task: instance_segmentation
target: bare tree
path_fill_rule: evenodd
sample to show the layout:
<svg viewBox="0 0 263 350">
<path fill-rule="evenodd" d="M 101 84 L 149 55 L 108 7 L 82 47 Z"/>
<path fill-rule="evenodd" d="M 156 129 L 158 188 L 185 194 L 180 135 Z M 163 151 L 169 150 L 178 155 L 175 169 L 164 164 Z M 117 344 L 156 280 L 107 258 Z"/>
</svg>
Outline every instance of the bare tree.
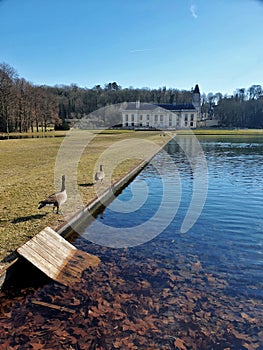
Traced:
<svg viewBox="0 0 263 350">
<path fill-rule="evenodd" d="M 248 90 L 249 99 L 252 100 L 257 99 L 261 96 L 263 95 L 263 90 L 261 86 L 262 85 L 252 85 Z"/>
<path fill-rule="evenodd" d="M 0 66 L 0 128 L 4 131 L 6 131 L 8 135 L 11 127 L 12 130 L 12 125 L 14 114 L 16 94 L 15 84 L 14 84 L 16 77 L 17 79 L 17 74 L 15 70 L 9 65 L 3 62 Z"/>
</svg>

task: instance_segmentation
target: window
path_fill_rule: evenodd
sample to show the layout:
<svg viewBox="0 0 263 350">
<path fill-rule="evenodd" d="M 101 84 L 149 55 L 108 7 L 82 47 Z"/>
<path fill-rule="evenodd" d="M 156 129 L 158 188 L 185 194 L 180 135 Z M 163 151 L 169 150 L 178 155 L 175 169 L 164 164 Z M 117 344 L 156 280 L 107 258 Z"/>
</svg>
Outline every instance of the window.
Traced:
<svg viewBox="0 0 263 350">
<path fill-rule="evenodd" d="M 160 120 L 162 123 L 163 119 L 163 115 L 160 115 Z"/>
<path fill-rule="evenodd" d="M 185 114 L 185 121 L 189 120 L 188 119 L 188 114 Z"/>
<path fill-rule="evenodd" d="M 151 119 L 150 118 L 149 113 L 147 116 L 147 120 Z"/>
<path fill-rule="evenodd" d="M 155 115 L 155 119 L 153 120 L 158 121 L 158 115 Z"/>
<path fill-rule="evenodd" d="M 144 119 L 143 118 L 143 115 L 140 115 L 140 120 Z"/>
<path fill-rule="evenodd" d="M 185 120 L 185 126 L 189 125 L 188 124 L 187 120 L 186 122 Z"/>
<path fill-rule="evenodd" d="M 134 121 L 134 114 L 132 114 L 131 117 L 131 121 Z"/>
<path fill-rule="evenodd" d="M 191 121 L 194 121 L 194 114 L 191 114 Z"/>
<path fill-rule="evenodd" d="M 172 121 L 169 121 L 169 125 L 171 128 L 172 124 Z"/>
<path fill-rule="evenodd" d="M 194 123 L 192 121 L 191 123 L 190 121 L 190 125 L 192 128 Z"/>
<path fill-rule="evenodd" d="M 126 113 L 125 118 L 125 120 L 128 121 L 128 115 Z"/>
<path fill-rule="evenodd" d="M 169 121 L 172 121 L 172 115 L 170 113 L 169 117 Z"/>
</svg>

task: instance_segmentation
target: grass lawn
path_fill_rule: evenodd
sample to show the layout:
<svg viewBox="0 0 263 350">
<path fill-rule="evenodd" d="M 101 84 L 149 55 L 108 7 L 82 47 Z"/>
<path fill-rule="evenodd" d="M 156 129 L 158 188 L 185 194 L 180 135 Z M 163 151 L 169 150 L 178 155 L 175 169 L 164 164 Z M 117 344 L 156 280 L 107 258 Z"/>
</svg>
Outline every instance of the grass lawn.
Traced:
<svg viewBox="0 0 263 350">
<path fill-rule="evenodd" d="M 55 192 L 54 183 L 54 170 L 58 153 L 67 138 L 60 137 L 10 139 L 0 141 L 0 162 L 1 166 L 0 179 L 0 261 L 9 254 L 36 234 L 47 225 L 54 228 L 64 221 L 64 216 L 53 213 L 51 207 L 46 207 L 38 211 L 38 202 L 45 199 L 47 195 Z M 101 187 L 100 191 L 122 177 L 132 168 L 140 163 L 140 156 L 147 154 L 147 147 L 135 147 L 133 143 L 134 139 L 148 140 L 161 145 L 165 142 L 158 132 L 133 132 L 108 131 L 103 133 L 88 132 L 87 145 L 81 155 L 77 168 L 77 175 L 78 191 L 84 205 L 96 197 L 95 187 L 90 185 L 93 181 L 94 171 L 98 169 L 96 162 L 105 150 L 111 149 L 110 156 L 102 157 L 107 180 Z M 66 154 L 65 159 L 66 187 L 72 161 L 71 153 L 78 144 L 87 135 L 80 131 L 75 137 L 75 141 L 63 147 Z M 131 146 L 138 156 L 137 160 L 131 155 L 128 147 L 120 141 L 130 141 Z M 109 179 L 107 172 L 111 163 L 117 164 Z M 153 150 L 149 147 L 149 156 Z"/>
</svg>

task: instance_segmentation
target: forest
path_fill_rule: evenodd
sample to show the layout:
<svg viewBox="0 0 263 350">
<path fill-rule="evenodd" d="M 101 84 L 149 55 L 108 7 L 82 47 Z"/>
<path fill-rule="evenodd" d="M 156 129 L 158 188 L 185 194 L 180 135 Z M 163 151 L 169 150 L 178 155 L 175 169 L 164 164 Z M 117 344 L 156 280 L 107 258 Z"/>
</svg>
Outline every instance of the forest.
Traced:
<svg viewBox="0 0 263 350">
<path fill-rule="evenodd" d="M 92 120 L 94 127 L 109 127 L 121 122 L 120 118 L 114 113 L 114 109 L 106 116 L 102 113 L 100 118 L 96 117 L 91 113 L 103 107 L 118 104 L 124 102 L 139 101 L 150 103 L 191 103 L 192 97 L 192 91 L 161 87 L 157 89 L 144 88 L 123 88 L 116 82 L 107 83 L 103 86 L 97 85 L 91 88 L 79 87 L 75 84 L 50 86 L 33 84 L 25 79 L 20 77 L 14 68 L 6 63 L 0 63 L 0 132 L 4 133 L 36 131 L 46 131 L 51 128 L 60 129 L 68 129 L 70 120 L 86 118 Z M 203 118 L 217 118 L 219 127 L 232 128 L 263 128 L 263 89 L 261 85 L 253 85 L 247 88 L 237 88 L 232 95 L 224 95 L 219 92 L 215 93 L 201 94 L 202 112 Z"/>
</svg>

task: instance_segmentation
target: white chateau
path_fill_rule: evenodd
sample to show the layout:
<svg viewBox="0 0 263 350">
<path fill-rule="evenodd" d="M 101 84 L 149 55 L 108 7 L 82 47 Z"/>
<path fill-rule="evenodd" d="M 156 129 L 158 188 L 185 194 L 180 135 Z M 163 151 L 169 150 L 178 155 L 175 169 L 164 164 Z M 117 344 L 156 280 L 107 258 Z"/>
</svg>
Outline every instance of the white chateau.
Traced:
<svg viewBox="0 0 263 350">
<path fill-rule="evenodd" d="M 201 119 L 201 99 L 198 85 L 196 85 L 194 91 L 193 89 L 192 103 L 184 104 L 157 104 L 141 103 L 140 101 L 127 103 L 124 109 L 122 109 L 122 127 L 127 128 L 172 129 L 196 128 L 198 123 Z"/>
</svg>

